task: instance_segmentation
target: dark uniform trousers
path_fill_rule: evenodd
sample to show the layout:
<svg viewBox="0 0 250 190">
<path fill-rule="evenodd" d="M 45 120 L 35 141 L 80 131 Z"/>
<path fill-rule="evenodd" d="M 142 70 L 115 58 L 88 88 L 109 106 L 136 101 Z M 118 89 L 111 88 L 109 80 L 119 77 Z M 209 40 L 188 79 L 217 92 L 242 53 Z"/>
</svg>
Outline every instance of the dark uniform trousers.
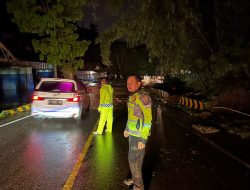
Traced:
<svg viewBox="0 0 250 190">
<path fill-rule="evenodd" d="M 132 188 L 135 190 L 144 190 L 144 188 L 142 174 L 141 167 L 142 169 L 143 160 L 145 153 L 145 148 L 142 150 L 138 150 L 138 143 L 140 140 L 140 138 L 129 135 L 129 150 L 128 159 L 130 167 L 133 180 L 134 187 Z"/>
</svg>

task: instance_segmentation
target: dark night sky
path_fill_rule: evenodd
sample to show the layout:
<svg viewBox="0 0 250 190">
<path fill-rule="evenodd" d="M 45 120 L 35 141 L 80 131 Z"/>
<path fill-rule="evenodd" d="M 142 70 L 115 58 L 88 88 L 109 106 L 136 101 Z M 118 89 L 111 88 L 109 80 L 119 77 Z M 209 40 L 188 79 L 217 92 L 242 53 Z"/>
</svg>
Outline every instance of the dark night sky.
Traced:
<svg viewBox="0 0 250 190">
<path fill-rule="evenodd" d="M 116 17 L 109 14 L 108 12 L 108 8 L 103 1 L 99 0 L 94 9 L 93 6 L 88 6 L 85 8 L 84 9 L 84 13 L 85 15 L 83 20 L 81 23 L 81 25 L 83 25 L 88 28 L 91 23 L 97 25 L 99 30 L 102 31 L 110 27 L 112 24 L 116 19 Z M 18 29 L 16 25 L 17 24 L 12 23 L 11 20 L 11 15 L 8 14 L 6 10 L 5 0 L 0 0 L 0 21 L 1 25 L 0 30 L 1 33 L 7 31 L 17 31 Z"/>
<path fill-rule="evenodd" d="M 110 27 L 113 24 L 116 19 L 116 17 L 109 14 L 111 13 L 108 12 L 108 8 L 102 0 L 99 0 L 95 8 L 89 6 L 84 9 L 84 13 L 85 15 L 84 19 L 82 23 L 87 29 L 91 23 L 92 23 L 98 26 L 98 31 L 102 32 L 103 31 Z"/>
<path fill-rule="evenodd" d="M 4 0 L 0 0 L 0 27 L 1 41 L 4 40 L 6 40 L 8 37 L 8 33 L 10 32 L 17 33 L 18 29 L 16 25 L 17 24 L 12 23 L 11 20 L 11 15 L 8 14 L 6 10 L 5 0 L 4 2 Z"/>
<path fill-rule="evenodd" d="M 17 58 L 24 59 L 28 56 L 28 57 L 32 59 L 37 59 L 33 56 L 29 56 L 31 55 L 30 49 L 31 51 L 32 46 L 28 39 L 24 43 L 22 40 L 24 35 L 20 33 L 16 24 L 11 21 L 12 16 L 7 13 L 6 9 L 5 0 L 0 0 L 0 41 L 4 43 L 6 47 L 10 49 L 10 50 Z M 97 30 L 101 32 L 110 27 L 115 20 L 116 18 L 108 13 L 108 8 L 102 0 L 97 0 L 97 3 L 95 7 L 91 6 L 87 6 L 84 10 L 84 14 L 85 14 L 83 21 L 79 23 L 82 26 L 89 28 L 91 23 L 97 25 Z M 27 39 L 27 34 L 26 37 Z"/>
<path fill-rule="evenodd" d="M 6 8 L 5 0 L 0 0 L 0 40 L 11 52 L 17 59 L 21 59 L 21 60 L 25 59 L 34 60 L 34 61 L 38 59 L 37 55 L 34 52 L 31 44 L 31 40 L 29 38 L 27 34 L 21 34 L 18 29 L 17 25 L 11 21 L 12 16 L 11 15 L 7 13 Z"/>
<path fill-rule="evenodd" d="M 13 30 L 17 30 L 17 28 L 11 21 L 11 17 L 6 11 L 6 7 L 5 2 L 4 0 L 0 0 L 0 21 L 1 25 L 0 29 L 1 33 L 3 31 L 5 31 L 9 29 Z"/>
</svg>

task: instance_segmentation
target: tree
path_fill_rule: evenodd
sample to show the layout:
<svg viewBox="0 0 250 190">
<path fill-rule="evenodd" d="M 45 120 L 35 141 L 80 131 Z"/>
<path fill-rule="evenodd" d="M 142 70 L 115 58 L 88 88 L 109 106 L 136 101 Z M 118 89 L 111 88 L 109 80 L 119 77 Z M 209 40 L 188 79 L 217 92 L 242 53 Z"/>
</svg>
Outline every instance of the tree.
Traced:
<svg viewBox="0 0 250 190">
<path fill-rule="evenodd" d="M 141 44 L 145 44 L 149 52 L 150 59 L 151 58 L 157 57 L 161 66 L 165 65 L 170 69 L 182 63 L 183 57 L 185 55 L 185 51 L 188 47 L 189 41 L 186 25 L 191 13 L 188 12 L 187 5 L 182 1 L 183 5 L 181 6 L 173 0 L 165 1 L 155 0 L 157 1 L 137 1 L 131 9 L 126 12 L 117 23 L 114 24 L 112 28 L 101 35 L 99 42 L 104 43 L 102 50 L 104 53 L 103 59 L 106 64 L 110 64 L 106 56 L 109 49 L 106 49 L 111 42 L 117 39 L 125 39 L 130 46 L 134 47 Z M 176 62 L 176 64 L 172 66 L 172 62 Z"/>
<path fill-rule="evenodd" d="M 137 73 L 141 75 L 153 75 L 155 72 L 155 68 L 156 70 L 155 64 L 149 63 L 147 49 L 143 46 L 139 46 L 132 48 L 128 47 L 126 42 L 121 41 L 117 41 L 111 44 L 111 52 L 110 59 L 112 63 L 111 68 L 113 72 L 121 75 L 126 76 L 130 73 Z"/>
<path fill-rule="evenodd" d="M 62 67 L 66 76 L 72 78 L 72 73 L 79 67 L 83 67 L 83 59 L 84 54 L 87 49 L 90 42 L 83 40 L 78 40 L 78 35 L 75 31 L 77 30 L 76 23 L 83 19 L 83 7 L 86 3 L 86 0 L 56 0 L 58 1 L 50 0 L 43 0 L 39 1 L 33 0 L 15 0 L 7 2 L 7 6 L 8 12 L 14 15 L 13 21 L 17 24 L 20 31 L 26 33 L 36 34 L 37 38 L 32 40 L 32 43 L 35 50 L 39 54 L 40 60 L 45 61 L 50 64 L 59 65 Z"/>
<path fill-rule="evenodd" d="M 79 33 L 79 38 L 80 40 L 83 39 L 91 41 L 87 50 L 85 53 L 84 58 L 84 62 L 89 63 L 99 63 L 101 62 L 100 49 L 100 45 L 95 43 L 95 39 L 97 38 L 98 34 L 97 26 L 91 23 L 90 25 L 90 29 L 83 27 L 79 27 L 77 32 Z"/>
<path fill-rule="evenodd" d="M 118 21 L 109 29 L 101 34 L 97 42 L 101 42 L 102 57 L 105 64 L 111 64 L 110 56 L 111 52 L 110 46 L 116 39 L 122 39 L 128 43 L 130 47 L 135 47 L 141 44 L 145 45 L 149 53 L 149 60 L 157 60 L 159 70 L 167 74 L 180 74 L 180 71 L 190 71 L 186 73 L 188 82 L 203 91 L 214 89 L 214 91 L 220 90 L 227 80 L 227 76 L 231 73 L 239 80 L 245 78 L 249 78 L 249 37 L 248 32 L 250 27 L 249 18 L 249 14 L 250 2 L 246 0 L 238 0 L 240 1 L 230 0 L 225 2 L 216 0 L 160 0 L 148 1 L 138 0 L 122 15 L 120 15 Z M 127 0 L 123 0 L 125 7 Z M 111 4 L 112 0 L 106 0 Z M 244 77 L 240 77 L 243 73 Z"/>
</svg>

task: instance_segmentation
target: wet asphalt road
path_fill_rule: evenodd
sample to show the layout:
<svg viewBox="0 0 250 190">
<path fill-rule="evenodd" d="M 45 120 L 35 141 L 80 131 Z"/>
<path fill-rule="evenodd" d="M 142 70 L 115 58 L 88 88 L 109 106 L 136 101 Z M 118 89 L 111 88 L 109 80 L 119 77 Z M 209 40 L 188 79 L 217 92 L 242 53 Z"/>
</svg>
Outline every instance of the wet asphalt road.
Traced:
<svg viewBox="0 0 250 190">
<path fill-rule="evenodd" d="M 159 124 L 154 124 L 151 137 L 148 143 L 146 156 L 144 161 L 143 172 L 145 185 L 145 189 L 154 190 L 223 190 L 247 190 L 250 186 L 250 173 L 249 169 L 239 163 L 216 149 L 194 134 L 188 127 L 191 123 L 190 119 L 184 113 L 174 109 L 165 109 L 162 113 L 162 117 L 158 118 Z M 115 112 L 116 116 L 114 123 L 114 129 L 113 134 L 105 134 L 94 138 L 86 159 L 81 168 L 73 189 L 109 190 L 123 190 L 130 189 L 122 183 L 129 173 L 127 158 L 128 145 L 127 140 L 123 136 L 123 130 L 125 126 L 126 118 L 126 113 L 122 110 L 119 112 Z M 154 119 L 156 112 L 154 109 Z"/>
<path fill-rule="evenodd" d="M 87 139 L 97 120 L 98 116 L 97 111 L 91 111 L 86 117 L 84 121 L 79 122 L 72 119 L 37 119 L 30 117 L 1 128 L 0 129 L 0 140 L 1 138 L 0 149 L 1 154 L 0 157 L 0 189 L 62 189 L 62 188 L 70 173 Z"/>
<path fill-rule="evenodd" d="M 148 157 L 147 161 L 153 160 L 156 162 L 155 167 L 148 171 L 152 171 L 152 177 L 149 183 L 150 190 L 166 189 L 177 190 L 245 190 L 250 189 L 250 170 L 245 166 L 208 143 L 191 129 L 192 120 L 186 114 L 175 109 L 167 109 L 163 110 L 159 125 L 154 128 L 152 138 L 148 148 L 154 152 L 149 151 Z M 204 134 L 204 138 L 209 137 Z M 148 166 L 145 165 L 146 171 Z"/>
<path fill-rule="evenodd" d="M 146 156 L 144 161 L 143 172 L 145 184 L 145 189 L 154 190 L 220 190 L 247 190 L 250 186 L 250 170 L 243 165 L 207 143 L 196 135 L 188 128 L 192 122 L 189 119 L 184 113 L 174 109 L 167 108 L 163 110 L 162 117 L 158 117 L 159 124 L 154 123 L 152 134 L 148 143 Z M 62 189 L 76 162 L 88 137 L 98 118 L 98 113 L 93 111 L 81 122 L 76 122 L 70 119 L 55 119 L 43 120 L 28 118 L 5 127 L 0 128 L 0 136 L 1 140 L 0 149 L 1 153 L 0 160 L 0 189 Z M 123 184 L 123 180 L 129 175 L 128 160 L 127 162 L 128 143 L 123 134 L 127 115 L 125 106 L 119 106 L 114 113 L 114 126 L 112 134 L 108 133 L 94 137 L 82 164 L 73 187 L 74 190 L 123 190 L 130 189 Z M 156 118 L 156 113 L 154 109 L 154 118 Z"/>
</svg>

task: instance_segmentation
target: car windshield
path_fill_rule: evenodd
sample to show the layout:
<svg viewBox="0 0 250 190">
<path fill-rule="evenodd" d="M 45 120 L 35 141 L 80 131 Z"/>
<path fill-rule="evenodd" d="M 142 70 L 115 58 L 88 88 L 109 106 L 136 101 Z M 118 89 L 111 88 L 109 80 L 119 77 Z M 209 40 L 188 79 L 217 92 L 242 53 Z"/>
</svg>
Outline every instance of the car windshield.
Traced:
<svg viewBox="0 0 250 190">
<path fill-rule="evenodd" d="M 69 92 L 73 92 L 75 91 L 74 84 L 75 83 L 70 82 L 66 82 L 50 81 L 44 81 L 41 85 L 39 89 L 39 91 L 52 92 L 50 91 L 57 92 L 65 92 L 65 93 Z"/>
</svg>

